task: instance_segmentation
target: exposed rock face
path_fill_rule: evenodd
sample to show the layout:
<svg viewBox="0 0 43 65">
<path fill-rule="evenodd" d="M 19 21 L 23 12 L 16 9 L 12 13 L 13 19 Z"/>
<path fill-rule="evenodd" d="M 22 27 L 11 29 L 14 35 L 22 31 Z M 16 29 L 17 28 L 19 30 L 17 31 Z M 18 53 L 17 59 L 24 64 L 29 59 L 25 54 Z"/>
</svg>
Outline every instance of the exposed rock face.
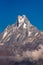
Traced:
<svg viewBox="0 0 43 65">
<path fill-rule="evenodd" d="M 17 24 L 13 24 L 10 26 L 8 26 L 0 36 L 0 65 L 43 65 L 43 32 L 39 30 L 34 26 L 32 25 L 25 15 L 21 16 L 18 16 L 16 23 Z"/>
</svg>

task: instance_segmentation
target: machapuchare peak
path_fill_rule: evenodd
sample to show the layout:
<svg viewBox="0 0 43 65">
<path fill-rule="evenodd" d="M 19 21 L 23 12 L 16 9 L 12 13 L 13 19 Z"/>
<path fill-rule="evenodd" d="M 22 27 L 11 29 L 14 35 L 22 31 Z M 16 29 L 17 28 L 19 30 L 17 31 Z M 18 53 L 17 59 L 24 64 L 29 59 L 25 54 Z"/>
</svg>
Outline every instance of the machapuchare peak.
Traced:
<svg viewBox="0 0 43 65">
<path fill-rule="evenodd" d="M 1 42 L 5 42 L 9 41 L 14 35 L 14 40 L 18 41 L 16 40 L 20 41 L 19 40 L 21 41 L 26 38 L 36 36 L 39 32 L 39 30 L 34 26 L 33 26 L 25 15 L 20 16 L 20 14 L 17 18 L 16 22 L 14 23 L 16 24 L 12 24 L 12 25 L 7 27 L 2 34 L 0 39 L 2 40 L 0 40 Z"/>
<path fill-rule="evenodd" d="M 28 27 L 26 26 L 31 26 L 31 24 L 27 17 L 25 16 L 27 15 L 22 15 L 21 17 L 19 14 L 17 22 L 17 26 L 19 27 L 23 24 L 24 24 L 23 27 L 24 28 Z"/>
<path fill-rule="evenodd" d="M 7 27 L 3 32 L 4 33 L 0 34 L 0 60 L 5 60 L 5 61 L 9 60 L 9 62 L 12 61 L 17 62 L 28 61 L 32 62 L 30 61 L 34 62 L 35 61 L 36 62 L 37 61 L 41 62 L 38 60 L 42 60 L 43 62 L 43 32 L 38 30 L 35 26 L 31 24 L 27 17 L 24 15 L 20 16 L 20 14 L 17 18 L 16 22 L 14 23 L 16 24 L 12 24 L 12 25 Z M 1 65 L 3 65 L 2 63 Z M 5 63 L 4 65 L 6 65 Z M 23 64 L 22 63 L 22 65 L 23 65 Z M 26 65 L 27 65 L 27 64 L 26 63 Z M 29 65 L 29 64 L 28 63 L 28 65 Z"/>
</svg>

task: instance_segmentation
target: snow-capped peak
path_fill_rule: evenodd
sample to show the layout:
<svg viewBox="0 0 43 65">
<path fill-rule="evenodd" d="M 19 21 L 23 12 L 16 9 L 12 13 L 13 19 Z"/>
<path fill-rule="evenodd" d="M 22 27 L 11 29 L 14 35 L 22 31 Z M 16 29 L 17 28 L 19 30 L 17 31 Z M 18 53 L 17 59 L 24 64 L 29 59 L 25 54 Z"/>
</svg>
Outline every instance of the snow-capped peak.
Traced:
<svg viewBox="0 0 43 65">
<path fill-rule="evenodd" d="M 30 21 L 29 21 L 25 15 L 20 16 L 19 14 L 18 18 L 17 23 L 18 28 L 19 26 L 20 28 L 23 23 L 23 28 L 27 29 L 26 28 L 26 27 L 30 27 L 31 25 Z"/>
<path fill-rule="evenodd" d="M 18 23 L 20 24 L 24 22 L 25 18 L 25 16 L 18 16 Z"/>
<path fill-rule="evenodd" d="M 33 26 L 30 22 L 25 15 L 20 16 L 19 14 L 17 21 L 15 22 L 17 23 L 7 27 L 2 35 L 2 37 L 1 41 L 2 41 L 6 42 L 10 40 L 13 36 L 14 34 L 14 39 L 19 38 L 17 39 L 21 38 L 19 39 L 24 39 L 26 37 L 37 36 L 38 32 L 37 34 L 38 30 L 36 29 L 37 28 Z"/>
<path fill-rule="evenodd" d="M 19 14 L 18 18 L 18 22 L 17 20 L 18 26 L 19 27 L 24 23 L 25 19 L 25 15 L 21 16 Z"/>
</svg>

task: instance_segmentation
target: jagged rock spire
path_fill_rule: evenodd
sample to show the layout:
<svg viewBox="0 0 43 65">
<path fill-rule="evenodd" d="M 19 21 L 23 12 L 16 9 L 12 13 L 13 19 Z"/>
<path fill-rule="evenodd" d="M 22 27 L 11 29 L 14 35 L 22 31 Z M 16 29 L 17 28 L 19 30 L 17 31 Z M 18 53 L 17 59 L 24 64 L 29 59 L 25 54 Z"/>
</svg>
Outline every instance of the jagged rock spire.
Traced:
<svg viewBox="0 0 43 65">
<path fill-rule="evenodd" d="M 16 36 L 17 34 L 17 38 L 19 34 L 19 38 L 23 38 L 27 37 L 34 36 L 38 31 L 35 26 L 33 26 L 25 15 L 19 16 L 21 15 L 19 15 L 15 24 L 11 24 L 13 25 L 7 27 L 4 31 L 2 35 L 2 37 L 1 42 L 3 39 L 6 43 L 6 40 L 8 40 L 12 37 L 13 33 L 16 40 Z M 22 34 L 22 35 L 21 36 L 21 34 Z"/>
<path fill-rule="evenodd" d="M 23 23 L 23 28 L 29 27 L 32 26 L 30 22 L 25 15 L 20 16 L 19 14 L 17 21 L 17 27 L 20 27 Z"/>
</svg>

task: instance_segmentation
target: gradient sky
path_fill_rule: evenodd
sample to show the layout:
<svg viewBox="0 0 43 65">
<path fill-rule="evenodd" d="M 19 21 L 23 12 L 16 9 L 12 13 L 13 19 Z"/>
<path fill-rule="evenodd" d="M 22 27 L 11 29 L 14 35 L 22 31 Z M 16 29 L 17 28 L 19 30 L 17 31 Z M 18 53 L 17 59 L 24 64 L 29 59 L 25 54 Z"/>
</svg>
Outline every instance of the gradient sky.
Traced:
<svg viewBox="0 0 43 65">
<path fill-rule="evenodd" d="M 0 0 L 0 34 L 10 23 L 10 25 L 16 22 L 17 17 L 18 15 L 22 15 L 25 14 L 31 22 L 31 23 L 37 27 L 39 28 L 37 29 L 43 30 L 43 0 Z"/>
</svg>

